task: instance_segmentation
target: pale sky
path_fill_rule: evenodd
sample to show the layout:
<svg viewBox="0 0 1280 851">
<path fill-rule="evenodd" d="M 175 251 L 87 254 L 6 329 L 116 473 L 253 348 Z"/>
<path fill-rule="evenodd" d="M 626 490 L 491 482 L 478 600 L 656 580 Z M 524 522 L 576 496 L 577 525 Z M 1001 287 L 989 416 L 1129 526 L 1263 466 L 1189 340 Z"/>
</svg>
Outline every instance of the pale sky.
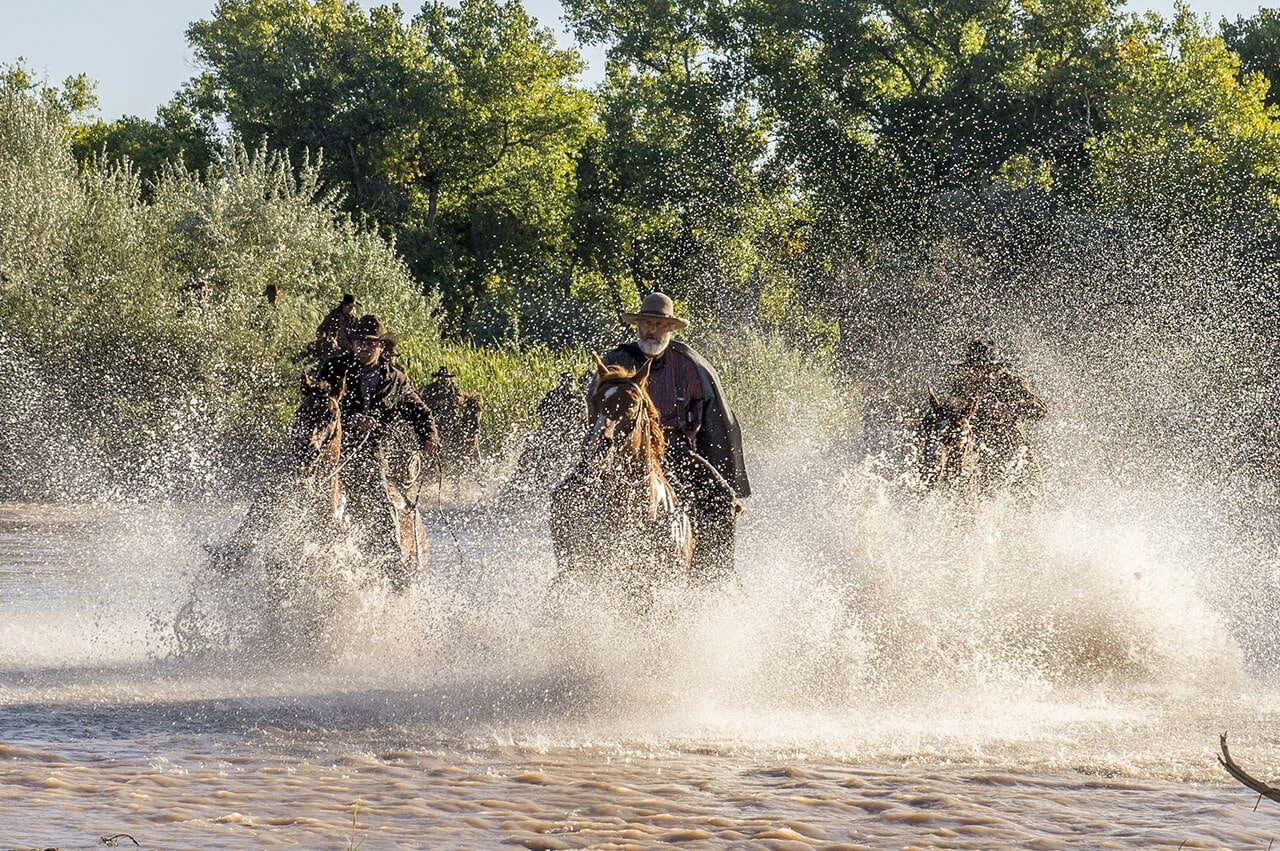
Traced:
<svg viewBox="0 0 1280 851">
<path fill-rule="evenodd" d="M 110 120 L 129 113 L 148 118 L 197 70 L 183 33 L 190 22 L 209 16 L 216 0 L 0 0 L 0 63 L 10 63 L 24 56 L 30 69 L 56 83 L 82 71 L 97 81 L 101 115 Z M 1192 9 L 1215 20 L 1253 14 L 1259 6 L 1256 0 L 1192 0 Z M 525 8 L 544 25 L 553 27 L 562 46 L 572 43 L 560 20 L 562 11 L 559 0 L 525 0 Z M 583 82 L 595 83 L 603 74 L 603 52 L 594 48 L 583 52 L 589 63 Z M 1153 9 L 1167 15 L 1173 10 L 1173 0 L 1129 0 L 1133 10 Z M 419 7 L 410 0 L 400 3 L 408 14 Z M 360 0 L 365 8 L 383 4 L 383 0 Z"/>
</svg>

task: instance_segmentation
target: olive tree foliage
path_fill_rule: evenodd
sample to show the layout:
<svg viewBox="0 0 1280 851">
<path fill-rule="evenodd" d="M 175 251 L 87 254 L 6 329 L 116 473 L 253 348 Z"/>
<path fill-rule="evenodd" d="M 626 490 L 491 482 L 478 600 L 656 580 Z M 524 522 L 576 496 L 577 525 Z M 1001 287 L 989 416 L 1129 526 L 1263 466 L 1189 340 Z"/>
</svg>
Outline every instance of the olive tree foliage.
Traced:
<svg viewBox="0 0 1280 851">
<path fill-rule="evenodd" d="M 126 163 L 82 170 L 71 152 L 74 129 L 64 111 L 18 86 L 0 85 L 0 310 L 6 318 L 0 349 L 0 408 L 11 421 L 0 433 L 4 489 L 29 495 L 121 485 L 132 492 L 202 487 L 226 463 L 254 464 L 241 450 L 279 429 L 289 411 L 306 344 L 324 312 L 351 290 L 369 307 L 396 316 L 400 333 L 432 339 L 435 334 L 434 312 L 390 243 L 352 222 L 320 188 L 318 168 L 234 143 L 203 176 L 172 167 L 156 181 L 149 201 L 143 199 L 140 177 Z M 277 289 L 274 305 L 264 296 L 269 283 Z"/>
<path fill-rule="evenodd" d="M 534 280 L 563 264 L 577 156 L 590 131 L 591 98 L 573 83 L 583 64 L 574 51 L 556 49 L 551 31 L 538 26 L 516 0 L 466 0 L 456 6 L 429 4 L 407 21 L 397 6 L 379 7 L 366 15 L 358 4 L 336 0 L 220 0 L 210 19 L 193 23 L 187 35 L 205 72 L 193 83 L 200 98 L 244 138 L 285 148 L 296 160 L 307 151 L 324 154 L 322 172 L 331 185 L 345 187 L 347 208 L 373 217 L 396 241 L 423 286 L 438 290 L 456 331 L 469 329 L 479 312 L 509 309 L 519 282 Z"/>
</svg>

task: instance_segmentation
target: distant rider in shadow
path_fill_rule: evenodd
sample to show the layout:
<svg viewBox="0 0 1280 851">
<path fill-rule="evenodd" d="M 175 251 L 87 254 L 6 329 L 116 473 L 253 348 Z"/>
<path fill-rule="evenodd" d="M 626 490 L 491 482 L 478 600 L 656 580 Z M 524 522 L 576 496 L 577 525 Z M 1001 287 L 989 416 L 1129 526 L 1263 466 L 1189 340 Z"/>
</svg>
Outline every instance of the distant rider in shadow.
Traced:
<svg viewBox="0 0 1280 851">
<path fill-rule="evenodd" d="M 992 342 L 976 339 L 968 345 L 964 358 L 954 365 L 961 367 L 951 386 L 952 397 L 965 400 L 965 408 L 977 400 L 977 409 L 972 426 L 972 434 L 978 450 L 978 482 L 980 493 L 989 494 L 1004 488 L 1029 491 L 1040 485 L 1039 465 L 1031 451 L 1027 436 L 1027 422 L 1044 418 L 1048 409 L 1044 402 L 1031 388 L 1029 382 L 996 356 Z"/>
</svg>

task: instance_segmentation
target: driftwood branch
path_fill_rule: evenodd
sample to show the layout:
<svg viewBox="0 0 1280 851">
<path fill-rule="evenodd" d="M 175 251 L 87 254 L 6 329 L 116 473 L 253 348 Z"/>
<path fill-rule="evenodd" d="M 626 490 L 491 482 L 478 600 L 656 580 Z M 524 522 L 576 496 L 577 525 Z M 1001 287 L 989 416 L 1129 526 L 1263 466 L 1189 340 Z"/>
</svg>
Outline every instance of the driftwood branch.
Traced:
<svg viewBox="0 0 1280 851">
<path fill-rule="evenodd" d="M 1220 745 L 1222 753 L 1218 758 L 1218 762 L 1240 783 L 1265 797 L 1274 801 L 1280 802 L 1280 788 L 1274 787 L 1256 779 L 1250 775 L 1233 760 L 1229 752 L 1227 744 L 1227 735 L 1224 731 L 1220 736 Z"/>
<path fill-rule="evenodd" d="M 121 839 L 127 839 L 132 842 L 135 846 L 140 846 L 136 839 L 127 833 L 119 833 L 114 835 L 105 837 L 100 837 L 100 840 L 104 846 L 114 847 L 119 845 Z"/>
</svg>

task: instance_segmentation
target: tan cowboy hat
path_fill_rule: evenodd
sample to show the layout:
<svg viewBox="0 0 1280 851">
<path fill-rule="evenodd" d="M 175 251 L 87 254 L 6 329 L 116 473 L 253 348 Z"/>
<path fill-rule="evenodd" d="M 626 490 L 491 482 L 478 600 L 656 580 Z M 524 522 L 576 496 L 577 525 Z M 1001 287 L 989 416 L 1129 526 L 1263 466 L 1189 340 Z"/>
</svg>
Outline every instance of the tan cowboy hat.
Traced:
<svg viewBox="0 0 1280 851">
<path fill-rule="evenodd" d="M 398 337 L 386 332 L 380 319 L 375 314 L 365 314 L 351 328 L 348 333 L 349 338 L 354 341 L 359 340 L 377 340 L 393 346 L 398 341 Z"/>
<path fill-rule="evenodd" d="M 619 312 L 619 318 L 625 323 L 633 325 L 642 319 L 656 320 L 665 322 L 680 330 L 689 327 L 689 322 L 674 315 L 674 305 L 670 297 L 660 292 L 649 293 L 643 300 L 640 310 L 635 313 Z"/>
</svg>

